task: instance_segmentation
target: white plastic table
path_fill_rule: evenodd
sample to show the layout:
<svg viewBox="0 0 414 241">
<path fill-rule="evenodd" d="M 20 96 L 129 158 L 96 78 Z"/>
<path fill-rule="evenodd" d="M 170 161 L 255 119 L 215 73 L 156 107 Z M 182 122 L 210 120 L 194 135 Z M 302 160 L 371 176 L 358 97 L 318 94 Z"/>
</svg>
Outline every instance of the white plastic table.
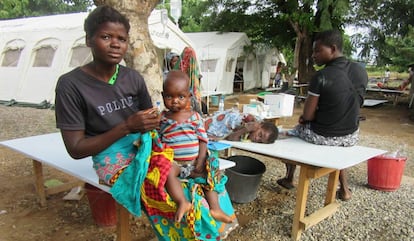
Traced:
<svg viewBox="0 0 414 241">
<path fill-rule="evenodd" d="M 346 147 L 323 146 L 308 143 L 296 137 L 289 137 L 291 138 L 277 140 L 272 144 L 265 144 L 245 142 L 221 141 L 228 144 L 234 148 L 281 159 L 282 161 L 300 166 L 300 171 L 299 180 L 297 188 L 296 205 L 295 209 L 291 235 L 294 240 L 299 240 L 302 232 L 333 214 L 340 205 L 336 202 L 336 191 L 338 183 L 339 171 L 346 168 L 356 165 L 371 158 L 385 153 L 387 151 L 373 148 L 360 146 Z M 307 197 L 311 179 L 323 177 L 329 175 L 326 192 L 324 207 L 305 217 Z"/>
</svg>

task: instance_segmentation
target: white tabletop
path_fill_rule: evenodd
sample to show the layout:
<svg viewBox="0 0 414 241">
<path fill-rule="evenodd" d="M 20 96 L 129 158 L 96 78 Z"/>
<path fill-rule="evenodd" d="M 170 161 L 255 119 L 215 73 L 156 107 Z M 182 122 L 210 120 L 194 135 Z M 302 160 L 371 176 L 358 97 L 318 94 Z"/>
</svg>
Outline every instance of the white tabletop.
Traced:
<svg viewBox="0 0 414 241">
<path fill-rule="evenodd" d="M 360 146 L 346 147 L 325 146 L 312 144 L 304 141 L 296 137 L 289 137 L 291 138 L 277 140 L 272 144 L 266 144 L 246 142 L 220 141 L 222 142 L 230 144 L 234 147 L 240 149 L 270 156 L 289 160 L 315 166 L 338 169 L 342 169 L 347 168 L 367 160 L 371 158 L 385 153 L 387 151 L 373 148 Z"/>
<path fill-rule="evenodd" d="M 225 93 L 221 91 L 203 91 L 205 90 L 201 91 L 201 92 L 202 97 L 211 96 L 218 95 L 222 95 Z"/>
<path fill-rule="evenodd" d="M 92 166 L 93 164 L 91 157 L 80 159 L 72 159 L 67 152 L 60 133 L 52 133 L 48 134 L 28 137 L 16 139 L 0 142 L 0 145 L 6 146 L 35 160 L 48 165 L 61 171 L 69 174 L 81 180 L 97 187 L 105 191 L 109 191 L 109 187 L 104 185 L 100 185 L 95 171 Z"/>
<path fill-rule="evenodd" d="M 398 90 L 387 89 L 375 88 L 369 88 L 369 86 L 366 90 L 366 91 L 379 92 L 387 93 L 392 94 L 404 94 L 404 91 Z"/>
<path fill-rule="evenodd" d="M 93 185 L 105 191 L 109 191 L 110 187 L 99 184 L 99 181 L 95 171 L 92 166 L 93 164 L 91 157 L 76 160 L 69 156 L 65 148 L 60 132 L 48 134 L 28 137 L 0 142 L 0 145 L 7 147 L 25 155 L 30 158 L 56 168 L 56 169 L 69 174 L 83 181 Z M 220 169 L 225 169 L 235 166 L 234 162 L 222 159 L 219 159 L 220 163 Z"/>
<path fill-rule="evenodd" d="M 274 91 L 281 90 L 281 87 L 269 87 L 264 90 L 266 91 Z"/>
<path fill-rule="evenodd" d="M 304 84 L 293 84 L 292 87 L 295 88 L 306 87 L 309 85 L 306 83 Z"/>
<path fill-rule="evenodd" d="M 370 99 L 365 99 L 363 105 L 363 106 L 367 106 L 369 107 L 374 106 L 388 102 L 388 100 L 384 100 Z"/>
</svg>

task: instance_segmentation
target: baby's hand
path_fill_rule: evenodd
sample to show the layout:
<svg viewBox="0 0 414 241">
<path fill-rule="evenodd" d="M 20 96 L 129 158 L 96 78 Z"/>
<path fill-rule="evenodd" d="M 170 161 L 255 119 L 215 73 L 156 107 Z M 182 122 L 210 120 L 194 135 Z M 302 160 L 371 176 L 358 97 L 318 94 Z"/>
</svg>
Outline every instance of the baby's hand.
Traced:
<svg viewBox="0 0 414 241">
<path fill-rule="evenodd" d="M 202 166 L 195 166 L 194 170 L 193 170 L 195 173 L 199 173 L 200 174 L 204 172 L 204 167 Z"/>
<path fill-rule="evenodd" d="M 258 129 L 259 127 L 260 129 L 260 123 L 256 122 L 248 122 L 250 123 L 246 123 L 245 126 L 247 130 L 247 132 L 251 132 Z"/>
<path fill-rule="evenodd" d="M 203 177 L 204 175 L 204 168 L 199 168 L 195 167 L 192 171 L 190 176 L 194 178 L 199 177 Z"/>
</svg>

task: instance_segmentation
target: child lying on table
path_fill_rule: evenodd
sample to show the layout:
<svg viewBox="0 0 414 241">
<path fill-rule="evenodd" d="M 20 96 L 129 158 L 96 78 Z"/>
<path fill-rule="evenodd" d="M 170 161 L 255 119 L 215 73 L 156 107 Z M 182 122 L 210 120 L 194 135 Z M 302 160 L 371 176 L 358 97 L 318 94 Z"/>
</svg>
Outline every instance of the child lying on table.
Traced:
<svg viewBox="0 0 414 241">
<path fill-rule="evenodd" d="M 263 121 L 256 117 L 250 114 L 243 114 L 236 110 L 231 110 L 233 109 L 215 113 L 214 116 L 210 117 L 205 120 L 205 128 L 209 138 L 213 140 L 224 139 L 231 141 L 248 141 L 260 143 L 273 143 L 278 137 L 279 132 L 277 127 L 272 123 Z"/>
</svg>

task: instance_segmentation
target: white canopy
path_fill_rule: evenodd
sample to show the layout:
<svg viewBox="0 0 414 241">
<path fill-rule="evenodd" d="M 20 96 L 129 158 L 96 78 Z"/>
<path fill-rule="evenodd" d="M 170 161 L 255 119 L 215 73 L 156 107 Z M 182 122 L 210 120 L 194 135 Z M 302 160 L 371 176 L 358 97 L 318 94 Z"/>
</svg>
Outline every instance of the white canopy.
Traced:
<svg viewBox="0 0 414 241">
<path fill-rule="evenodd" d="M 83 28 L 84 21 L 89 13 L 66 14 L 8 20 L 0 20 L 0 101 L 7 101 L 13 100 L 20 102 L 38 104 L 44 102 L 54 103 L 54 92 L 57 79 L 62 74 L 76 67 L 89 62 L 92 58 L 90 51 L 85 44 L 85 34 Z M 171 20 L 162 18 L 162 10 L 154 10 L 148 20 L 151 38 L 158 49 L 159 58 L 162 62 L 164 52 L 173 51 L 181 52 L 185 46 L 192 46 L 191 42 Z"/>
<path fill-rule="evenodd" d="M 245 51 L 246 47 L 250 45 L 250 41 L 245 33 L 233 32 L 222 33 L 216 32 L 197 32 L 195 33 L 185 33 L 195 45 L 195 48 L 201 68 L 202 79 L 201 84 L 203 95 L 209 95 L 217 93 L 222 94 L 229 94 L 233 93 L 233 83 L 236 69 L 243 68 L 244 90 L 246 90 L 261 86 L 261 82 L 259 73 L 257 60 L 254 53 Z"/>
</svg>

